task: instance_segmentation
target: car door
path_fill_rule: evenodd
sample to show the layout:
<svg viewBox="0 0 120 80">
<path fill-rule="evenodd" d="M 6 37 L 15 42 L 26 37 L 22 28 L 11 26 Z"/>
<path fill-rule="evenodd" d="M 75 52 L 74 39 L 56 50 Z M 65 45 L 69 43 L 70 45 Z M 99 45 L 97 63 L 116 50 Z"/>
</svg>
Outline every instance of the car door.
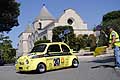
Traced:
<svg viewBox="0 0 120 80">
<path fill-rule="evenodd" d="M 60 68 L 61 64 L 60 63 L 60 57 L 61 53 L 60 46 L 57 44 L 52 44 L 54 45 L 50 45 L 48 48 L 48 55 L 49 55 L 46 59 L 47 63 L 46 61 L 48 67 L 50 68 L 48 69 L 56 69 Z"/>
<path fill-rule="evenodd" d="M 63 66 L 66 67 L 68 67 L 70 63 L 70 59 L 71 55 L 70 50 L 66 45 L 63 44 L 61 45 L 63 58 L 64 60 L 63 59 L 64 63 Z M 62 60 L 61 59 L 61 61 L 62 61 Z"/>
<path fill-rule="evenodd" d="M 54 69 L 53 58 L 54 60 L 53 56 L 47 55 L 46 58 L 46 62 L 47 70 L 53 70 Z"/>
</svg>

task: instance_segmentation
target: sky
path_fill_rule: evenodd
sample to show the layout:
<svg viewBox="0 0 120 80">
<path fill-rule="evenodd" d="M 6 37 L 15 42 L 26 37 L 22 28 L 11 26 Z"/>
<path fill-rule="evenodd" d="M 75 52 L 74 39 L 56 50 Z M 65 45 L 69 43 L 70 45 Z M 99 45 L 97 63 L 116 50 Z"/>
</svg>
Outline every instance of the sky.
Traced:
<svg viewBox="0 0 120 80">
<path fill-rule="evenodd" d="M 71 8 L 75 10 L 80 16 L 83 20 L 85 22 L 88 24 L 88 29 L 91 29 L 92 30 L 95 25 L 97 25 L 101 23 L 103 15 L 104 15 L 109 12 L 117 10 L 120 10 L 120 0 L 15 0 L 21 4 L 20 7 L 20 17 L 19 15 L 18 20 L 20 25 L 16 27 L 13 28 L 7 35 L 11 37 L 9 38 L 13 41 L 12 43 L 14 48 L 17 48 L 17 45 L 19 40 L 18 36 L 25 30 L 28 24 L 30 24 L 31 26 L 32 23 L 39 14 L 41 9 L 44 3 L 49 12 L 53 15 L 55 19 L 57 19 L 63 14 L 65 9 Z"/>
</svg>

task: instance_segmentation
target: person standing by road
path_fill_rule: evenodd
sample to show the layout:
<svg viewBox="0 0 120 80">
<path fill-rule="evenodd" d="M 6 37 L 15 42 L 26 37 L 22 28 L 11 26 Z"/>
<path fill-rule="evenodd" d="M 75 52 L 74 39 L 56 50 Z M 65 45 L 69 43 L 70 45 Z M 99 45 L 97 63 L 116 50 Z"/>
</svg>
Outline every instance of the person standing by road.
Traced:
<svg viewBox="0 0 120 80">
<path fill-rule="evenodd" d="M 109 49 L 112 48 L 114 49 L 115 63 L 115 68 L 120 68 L 120 38 L 117 32 L 110 26 L 106 28 L 108 29 L 110 33 L 109 38 Z"/>
</svg>

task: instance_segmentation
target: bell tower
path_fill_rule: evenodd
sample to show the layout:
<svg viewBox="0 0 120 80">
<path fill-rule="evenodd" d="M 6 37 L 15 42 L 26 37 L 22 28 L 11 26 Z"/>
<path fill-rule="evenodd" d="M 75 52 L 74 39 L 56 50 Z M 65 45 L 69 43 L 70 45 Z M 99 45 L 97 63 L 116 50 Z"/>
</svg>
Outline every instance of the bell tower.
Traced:
<svg viewBox="0 0 120 80">
<path fill-rule="evenodd" d="M 38 16 L 36 17 L 34 23 L 33 21 L 33 26 L 35 30 L 35 31 L 40 30 L 41 30 L 46 26 L 52 22 L 54 21 L 54 17 L 52 15 L 48 10 L 45 5 L 44 3 L 43 5 Z"/>
</svg>

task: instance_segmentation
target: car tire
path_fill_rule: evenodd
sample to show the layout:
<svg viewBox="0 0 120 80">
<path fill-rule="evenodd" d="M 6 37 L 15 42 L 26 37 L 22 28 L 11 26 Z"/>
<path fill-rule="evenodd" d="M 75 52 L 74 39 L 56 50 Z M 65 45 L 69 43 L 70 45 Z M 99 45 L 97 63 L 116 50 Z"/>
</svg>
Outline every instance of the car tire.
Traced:
<svg viewBox="0 0 120 80">
<path fill-rule="evenodd" d="M 79 61 L 77 59 L 73 59 L 72 63 L 72 67 L 75 68 L 77 68 L 79 64 Z"/>
<path fill-rule="evenodd" d="M 39 63 L 41 64 L 38 64 L 37 68 L 37 72 L 40 73 L 44 73 L 46 71 L 46 67 L 44 63 Z"/>
</svg>

